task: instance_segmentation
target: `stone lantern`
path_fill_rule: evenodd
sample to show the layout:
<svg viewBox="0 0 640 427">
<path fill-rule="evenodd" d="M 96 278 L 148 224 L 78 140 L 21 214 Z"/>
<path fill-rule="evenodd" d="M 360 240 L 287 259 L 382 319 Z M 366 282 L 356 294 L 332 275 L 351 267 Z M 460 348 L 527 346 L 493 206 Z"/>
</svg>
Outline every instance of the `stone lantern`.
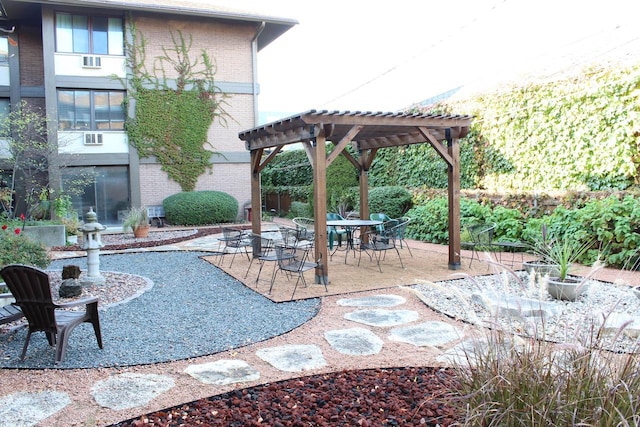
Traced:
<svg viewBox="0 0 640 427">
<path fill-rule="evenodd" d="M 107 227 L 97 222 L 97 216 L 91 206 L 85 217 L 85 224 L 79 229 L 83 234 L 83 242 L 82 247 L 87 253 L 87 276 L 82 282 L 83 285 L 103 284 L 106 280 L 100 275 L 99 264 L 99 254 L 100 250 L 104 245 L 101 240 L 101 232 L 107 229 Z"/>
</svg>

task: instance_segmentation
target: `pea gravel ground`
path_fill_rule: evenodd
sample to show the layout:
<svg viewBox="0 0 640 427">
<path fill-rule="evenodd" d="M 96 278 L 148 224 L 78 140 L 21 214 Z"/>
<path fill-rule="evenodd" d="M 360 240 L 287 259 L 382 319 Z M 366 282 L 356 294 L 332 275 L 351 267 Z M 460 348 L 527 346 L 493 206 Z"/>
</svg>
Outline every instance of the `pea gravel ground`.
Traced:
<svg viewBox="0 0 640 427">
<path fill-rule="evenodd" d="M 99 350 L 91 324 L 82 324 L 72 332 L 65 361 L 56 368 L 87 368 L 129 366 L 179 360 L 216 353 L 274 337 L 294 329 L 315 316 L 320 306 L 319 299 L 279 303 L 274 303 L 246 287 L 216 267 L 199 258 L 205 253 L 176 251 L 172 252 L 146 252 L 106 255 L 100 256 L 100 271 L 121 272 L 145 277 L 152 282 L 152 286 L 127 302 L 107 307 L 100 312 L 104 349 Z M 25 361 L 20 361 L 19 357 L 26 335 L 26 328 L 16 328 L 8 334 L 0 334 L 0 368 L 50 368 L 53 361 L 53 353 L 42 333 L 33 333 Z M 64 265 L 73 264 L 73 259 L 53 261 L 49 270 L 61 270 Z M 113 285 L 107 280 L 107 286 L 126 286 L 126 282 L 116 281 Z M 83 266 L 86 260 L 77 261 Z"/>
</svg>

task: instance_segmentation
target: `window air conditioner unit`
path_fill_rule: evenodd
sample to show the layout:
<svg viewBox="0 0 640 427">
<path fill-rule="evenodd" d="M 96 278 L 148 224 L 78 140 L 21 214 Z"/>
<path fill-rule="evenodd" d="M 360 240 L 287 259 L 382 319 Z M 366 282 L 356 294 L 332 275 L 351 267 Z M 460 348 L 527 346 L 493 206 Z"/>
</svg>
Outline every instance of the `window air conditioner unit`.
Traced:
<svg viewBox="0 0 640 427">
<path fill-rule="evenodd" d="M 83 68 L 101 68 L 101 57 L 97 56 L 87 55 L 83 56 L 82 55 L 83 64 Z"/>
<path fill-rule="evenodd" d="M 84 135 L 84 145 L 102 145 L 103 143 L 103 134 L 99 133 L 86 132 Z"/>
</svg>

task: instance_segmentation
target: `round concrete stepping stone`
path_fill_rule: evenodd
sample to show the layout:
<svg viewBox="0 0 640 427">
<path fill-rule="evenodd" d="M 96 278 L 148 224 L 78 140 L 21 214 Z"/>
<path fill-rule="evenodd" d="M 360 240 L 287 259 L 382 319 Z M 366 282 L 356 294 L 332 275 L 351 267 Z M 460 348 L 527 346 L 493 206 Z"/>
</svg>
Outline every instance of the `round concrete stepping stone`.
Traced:
<svg viewBox="0 0 640 427">
<path fill-rule="evenodd" d="M 406 303 L 406 298 L 397 295 L 385 294 L 378 295 L 356 298 L 347 298 L 338 300 L 337 304 L 341 306 L 364 307 L 391 307 Z"/>
<path fill-rule="evenodd" d="M 0 398 L 0 426 L 32 426 L 61 410 L 72 402 L 67 393 L 52 391 L 43 391 L 41 392 L 18 392 Z"/>
<path fill-rule="evenodd" d="M 319 347 L 314 345 L 285 345 L 283 346 L 266 348 L 256 351 L 256 355 L 274 367 L 282 371 L 293 372 L 299 372 L 305 370 L 310 370 L 320 368 L 326 366 L 326 362 Z"/>
<path fill-rule="evenodd" d="M 200 381 L 206 384 L 223 385 L 258 380 L 261 374 L 256 370 L 250 367 L 248 363 L 242 360 L 226 360 L 226 359 L 208 363 L 189 365 L 185 370 L 185 372 Z"/>
<path fill-rule="evenodd" d="M 392 329 L 389 336 L 391 340 L 408 343 L 417 346 L 431 346 L 438 347 L 453 341 L 459 340 L 463 335 L 458 329 L 451 325 L 440 321 L 430 321 L 414 325 L 400 327 Z"/>
<path fill-rule="evenodd" d="M 369 330 L 364 328 L 357 327 L 348 329 L 326 331 L 324 335 L 329 344 L 340 353 L 350 355 L 371 355 L 379 353 L 383 346 L 383 342 L 379 337 Z"/>
<path fill-rule="evenodd" d="M 124 373 L 98 382 L 93 386 L 91 392 L 94 399 L 100 406 L 116 410 L 126 409 L 145 405 L 158 396 L 174 387 L 174 380 L 168 376 L 149 374 Z"/>
<path fill-rule="evenodd" d="M 347 313 L 344 316 L 346 319 L 372 326 L 383 327 L 395 326 L 415 321 L 419 318 L 419 314 L 417 312 L 409 310 L 393 310 L 373 309 L 371 310 L 357 310 L 353 312 Z"/>
</svg>

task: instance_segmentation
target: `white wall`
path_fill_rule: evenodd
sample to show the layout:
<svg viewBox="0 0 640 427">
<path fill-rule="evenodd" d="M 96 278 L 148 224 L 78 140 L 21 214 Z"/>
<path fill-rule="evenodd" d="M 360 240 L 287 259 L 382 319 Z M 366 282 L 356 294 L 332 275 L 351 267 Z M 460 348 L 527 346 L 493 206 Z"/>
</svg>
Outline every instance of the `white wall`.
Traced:
<svg viewBox="0 0 640 427">
<path fill-rule="evenodd" d="M 123 56 L 93 55 L 70 53 L 55 53 L 55 71 L 56 75 L 69 75 L 87 77 L 102 77 L 114 75 L 121 78 L 125 76 L 125 69 L 126 61 Z M 85 67 L 83 64 L 83 56 L 100 57 L 101 67 Z"/>
<path fill-rule="evenodd" d="M 127 135 L 124 131 L 110 131 L 106 132 L 92 131 L 59 131 L 58 135 L 59 153 L 74 154 L 104 154 L 129 153 L 129 147 Z M 90 145 L 85 144 L 85 134 L 102 134 L 102 144 Z"/>
</svg>

